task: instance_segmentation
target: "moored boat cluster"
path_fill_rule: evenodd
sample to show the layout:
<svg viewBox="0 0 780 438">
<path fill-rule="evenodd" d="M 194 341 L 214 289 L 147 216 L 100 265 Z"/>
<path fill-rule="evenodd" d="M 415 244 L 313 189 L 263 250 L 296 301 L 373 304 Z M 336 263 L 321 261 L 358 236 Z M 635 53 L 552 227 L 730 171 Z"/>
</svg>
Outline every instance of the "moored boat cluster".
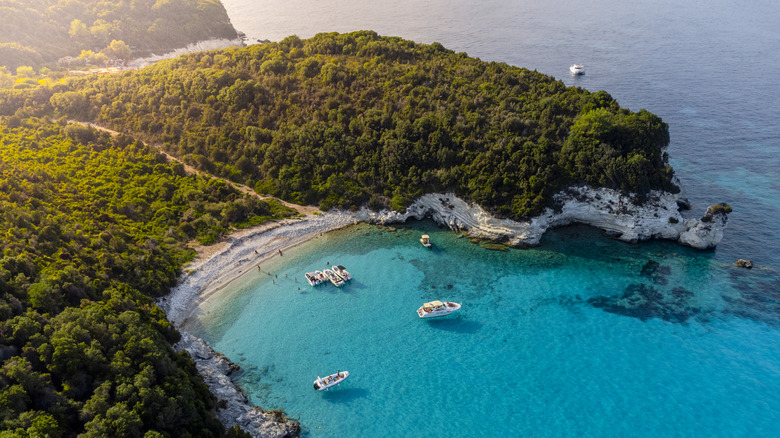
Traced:
<svg viewBox="0 0 780 438">
<path fill-rule="evenodd" d="M 317 286 L 329 280 L 334 286 L 339 287 L 343 286 L 348 281 L 352 279 L 351 275 L 342 265 L 335 265 L 330 268 L 327 268 L 321 271 L 317 270 L 313 272 L 305 273 L 305 277 L 311 286 Z"/>
</svg>

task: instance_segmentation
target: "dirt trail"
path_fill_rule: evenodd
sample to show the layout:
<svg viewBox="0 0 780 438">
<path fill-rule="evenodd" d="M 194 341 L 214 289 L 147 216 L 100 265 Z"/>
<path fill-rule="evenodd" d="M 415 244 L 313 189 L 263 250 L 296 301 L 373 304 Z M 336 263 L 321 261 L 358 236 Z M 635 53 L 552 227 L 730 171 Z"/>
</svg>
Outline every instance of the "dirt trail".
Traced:
<svg viewBox="0 0 780 438">
<path fill-rule="evenodd" d="M 177 162 L 183 165 L 186 172 L 190 174 L 195 174 L 203 177 L 221 180 L 243 193 L 250 195 L 262 200 L 267 199 L 274 199 L 284 205 L 295 210 L 300 214 L 305 216 L 313 214 L 320 210 L 316 207 L 312 206 L 306 206 L 290 203 L 271 196 L 264 196 L 257 193 L 251 188 L 243 184 L 236 183 L 199 170 L 185 163 L 176 157 L 168 153 L 158 145 L 153 143 L 148 143 L 169 159 L 169 160 Z M 98 130 L 109 133 L 112 137 L 120 134 L 119 132 L 91 123 L 70 120 L 69 123 L 76 123 L 91 127 Z"/>
</svg>

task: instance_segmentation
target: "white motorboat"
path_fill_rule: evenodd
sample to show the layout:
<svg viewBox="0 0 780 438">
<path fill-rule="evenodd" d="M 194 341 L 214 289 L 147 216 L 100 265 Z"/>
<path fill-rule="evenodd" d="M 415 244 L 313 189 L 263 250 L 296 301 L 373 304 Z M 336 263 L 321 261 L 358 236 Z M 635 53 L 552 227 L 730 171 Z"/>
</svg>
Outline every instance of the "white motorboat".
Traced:
<svg viewBox="0 0 780 438">
<path fill-rule="evenodd" d="M 328 280 L 328 278 L 324 275 L 322 271 L 317 270 L 309 273 L 305 273 L 305 277 L 311 286 L 316 286 Z"/>
<path fill-rule="evenodd" d="M 422 235 L 420 241 L 424 247 L 425 246 L 427 248 L 431 248 L 432 246 L 429 235 Z"/>
<path fill-rule="evenodd" d="M 345 380 L 349 375 L 349 371 L 338 371 L 338 372 L 322 378 L 318 376 L 313 385 L 314 389 L 318 391 L 328 390 L 330 388 L 339 384 Z"/>
<path fill-rule="evenodd" d="M 344 285 L 345 281 L 340 276 L 330 269 L 325 269 L 323 272 L 331 282 L 334 286 L 339 287 Z"/>
<path fill-rule="evenodd" d="M 456 311 L 462 307 L 460 303 L 441 301 L 437 300 L 425 303 L 416 311 L 420 318 L 430 318 L 448 315 Z"/>
<path fill-rule="evenodd" d="M 572 75 L 581 75 L 585 73 L 584 69 L 584 65 L 580 64 L 574 64 L 570 66 L 570 71 Z"/>
<path fill-rule="evenodd" d="M 352 279 L 351 273 L 350 275 L 346 270 L 344 266 L 340 265 L 334 265 L 333 267 L 332 265 L 332 270 L 340 277 L 344 280 L 348 281 Z"/>
</svg>

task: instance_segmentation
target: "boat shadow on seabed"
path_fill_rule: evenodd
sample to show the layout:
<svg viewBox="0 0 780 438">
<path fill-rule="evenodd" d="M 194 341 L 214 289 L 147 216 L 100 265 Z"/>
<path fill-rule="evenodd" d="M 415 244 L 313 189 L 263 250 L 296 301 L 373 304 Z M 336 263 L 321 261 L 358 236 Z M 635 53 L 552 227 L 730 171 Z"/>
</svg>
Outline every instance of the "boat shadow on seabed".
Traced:
<svg viewBox="0 0 780 438">
<path fill-rule="evenodd" d="M 472 321 L 467 319 L 463 319 L 459 314 L 456 318 L 451 318 L 432 319 L 426 321 L 430 327 L 455 333 L 475 334 L 484 324 L 476 321 Z"/>
<path fill-rule="evenodd" d="M 366 388 L 340 388 L 338 386 L 327 391 L 323 391 L 322 396 L 323 399 L 331 403 L 349 403 L 354 400 L 368 396 L 369 392 Z"/>
</svg>

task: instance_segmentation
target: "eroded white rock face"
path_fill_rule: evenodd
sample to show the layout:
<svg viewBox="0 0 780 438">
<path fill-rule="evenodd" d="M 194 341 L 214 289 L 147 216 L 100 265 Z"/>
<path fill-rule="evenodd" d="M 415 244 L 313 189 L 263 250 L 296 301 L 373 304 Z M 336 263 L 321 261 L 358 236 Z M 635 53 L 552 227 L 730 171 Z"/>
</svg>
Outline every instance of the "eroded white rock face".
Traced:
<svg viewBox="0 0 780 438">
<path fill-rule="evenodd" d="M 681 244 L 700 249 L 710 249 L 715 248 L 722 239 L 724 230 L 727 223 L 727 216 L 724 214 L 716 214 L 712 216 L 705 215 L 703 219 L 691 219 L 685 223 L 691 225 L 680 235 L 679 240 Z M 710 220 L 706 220 L 707 216 Z"/>
<path fill-rule="evenodd" d="M 640 205 L 634 204 L 631 198 L 611 189 L 583 187 L 574 187 L 555 195 L 555 201 L 562 206 L 559 212 L 548 209 L 541 215 L 524 222 L 496 218 L 477 205 L 465 202 L 452 194 L 427 194 L 419 198 L 402 213 L 385 210 L 376 213 L 364 208 L 355 213 L 356 219 L 367 222 L 382 224 L 403 222 L 410 218 L 420 219 L 427 217 L 454 230 L 463 230 L 473 237 L 505 241 L 514 246 L 532 246 L 538 244 L 542 236 L 549 228 L 579 223 L 596 227 L 623 241 L 634 242 L 656 238 L 674 240 L 686 245 L 701 249 L 712 249 L 721 241 L 726 221 L 726 215 L 719 215 L 710 222 L 704 222 L 700 219 L 683 220 L 677 202 L 681 195 L 655 191 L 650 194 L 647 201 Z"/>
</svg>

